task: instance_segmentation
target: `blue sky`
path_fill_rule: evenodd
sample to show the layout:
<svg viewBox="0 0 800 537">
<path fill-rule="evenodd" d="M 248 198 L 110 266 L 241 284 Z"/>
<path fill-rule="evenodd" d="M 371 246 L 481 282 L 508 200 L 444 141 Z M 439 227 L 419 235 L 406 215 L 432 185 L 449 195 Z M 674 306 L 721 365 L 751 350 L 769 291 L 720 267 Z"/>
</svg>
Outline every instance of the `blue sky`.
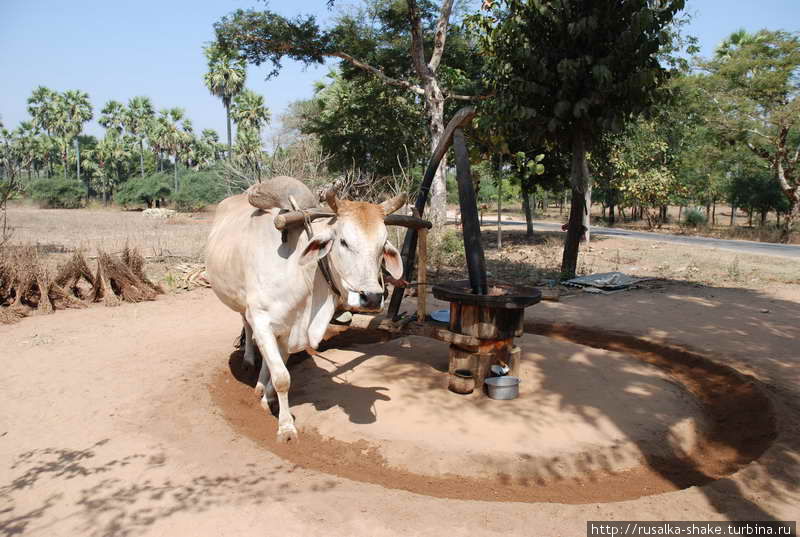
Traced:
<svg viewBox="0 0 800 537">
<path fill-rule="evenodd" d="M 224 110 L 219 100 L 210 95 L 201 81 L 206 68 L 201 46 L 213 39 L 213 23 L 234 9 L 264 6 L 255 0 L 220 0 L 213 2 L 181 0 L 141 0 L 137 2 L 94 0 L 65 2 L 61 0 L 0 0 L 0 116 L 7 127 L 13 127 L 27 118 L 26 99 L 37 85 L 44 85 L 57 90 L 80 89 L 89 93 L 97 117 L 104 103 L 111 99 L 126 101 L 134 95 L 149 95 L 157 108 L 179 106 L 185 108 L 196 129 L 213 128 L 224 137 L 225 127 Z M 699 37 L 703 55 L 709 55 L 724 37 L 740 27 L 753 31 L 763 28 L 797 31 L 800 27 L 800 0 L 731 1 L 727 0 L 689 0 L 687 10 L 695 16 L 688 32 Z M 247 86 L 264 95 L 275 119 L 291 101 L 311 97 L 314 81 L 323 79 L 329 68 L 323 66 L 304 69 L 302 65 L 287 61 L 279 77 L 264 82 L 265 69 L 249 67 Z M 323 0 L 277 0 L 270 3 L 270 8 L 283 14 L 314 13 L 324 22 L 332 17 Z M 93 121 L 86 129 L 90 134 L 101 135 L 103 130 Z M 346 6 L 355 2 L 339 0 L 336 5 Z"/>
</svg>

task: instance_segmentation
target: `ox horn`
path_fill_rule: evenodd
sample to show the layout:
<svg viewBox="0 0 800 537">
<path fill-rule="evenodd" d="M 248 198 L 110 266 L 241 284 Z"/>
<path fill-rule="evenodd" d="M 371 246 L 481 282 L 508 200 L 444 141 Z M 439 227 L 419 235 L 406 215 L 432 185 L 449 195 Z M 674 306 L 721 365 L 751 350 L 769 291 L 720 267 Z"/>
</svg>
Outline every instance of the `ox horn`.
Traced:
<svg viewBox="0 0 800 537">
<path fill-rule="evenodd" d="M 404 193 L 389 199 L 383 202 L 380 205 L 385 215 L 389 215 L 396 211 L 400 208 L 406 203 L 407 199 L 407 195 Z"/>
<path fill-rule="evenodd" d="M 335 192 L 332 188 L 326 192 L 325 197 L 327 203 L 331 209 L 334 213 L 338 213 L 337 199 L 336 198 Z"/>
</svg>

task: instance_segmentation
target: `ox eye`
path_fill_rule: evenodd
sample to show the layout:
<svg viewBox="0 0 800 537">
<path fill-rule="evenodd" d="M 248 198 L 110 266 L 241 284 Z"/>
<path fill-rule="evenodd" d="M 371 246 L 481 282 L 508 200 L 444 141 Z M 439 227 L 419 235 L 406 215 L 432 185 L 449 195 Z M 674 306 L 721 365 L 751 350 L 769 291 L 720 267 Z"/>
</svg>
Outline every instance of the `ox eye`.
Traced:
<svg viewBox="0 0 800 537">
<path fill-rule="evenodd" d="M 344 239 L 340 239 L 340 244 L 344 247 L 349 249 L 348 244 Z"/>
</svg>

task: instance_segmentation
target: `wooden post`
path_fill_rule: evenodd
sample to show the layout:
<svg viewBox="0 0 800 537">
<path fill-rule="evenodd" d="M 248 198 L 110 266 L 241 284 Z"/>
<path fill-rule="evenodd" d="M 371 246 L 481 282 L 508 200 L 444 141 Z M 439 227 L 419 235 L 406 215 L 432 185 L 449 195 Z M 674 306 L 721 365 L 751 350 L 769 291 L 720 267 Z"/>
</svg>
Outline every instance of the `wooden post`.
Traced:
<svg viewBox="0 0 800 537">
<path fill-rule="evenodd" d="M 427 240 L 428 229 L 424 228 L 419 229 L 418 244 L 418 280 L 417 303 L 417 322 L 424 323 L 427 315 Z"/>
</svg>

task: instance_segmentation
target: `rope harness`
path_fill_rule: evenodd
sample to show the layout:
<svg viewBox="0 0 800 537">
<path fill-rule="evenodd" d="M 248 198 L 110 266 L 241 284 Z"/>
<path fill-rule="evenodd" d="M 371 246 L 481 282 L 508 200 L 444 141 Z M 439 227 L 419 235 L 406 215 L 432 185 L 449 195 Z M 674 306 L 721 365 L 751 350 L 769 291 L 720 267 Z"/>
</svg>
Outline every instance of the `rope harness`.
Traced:
<svg viewBox="0 0 800 537">
<path fill-rule="evenodd" d="M 317 262 L 318 266 L 324 278 L 331 289 L 337 297 L 341 297 L 341 293 L 333 281 L 331 274 L 331 266 L 330 268 L 328 257 L 326 256 L 321 258 Z M 311 226 L 311 222 L 308 211 L 304 209 L 299 209 L 293 197 L 290 195 L 289 200 L 295 210 L 299 210 L 303 212 L 304 217 L 303 221 L 303 225 L 309 240 L 313 237 L 313 232 Z"/>
</svg>

